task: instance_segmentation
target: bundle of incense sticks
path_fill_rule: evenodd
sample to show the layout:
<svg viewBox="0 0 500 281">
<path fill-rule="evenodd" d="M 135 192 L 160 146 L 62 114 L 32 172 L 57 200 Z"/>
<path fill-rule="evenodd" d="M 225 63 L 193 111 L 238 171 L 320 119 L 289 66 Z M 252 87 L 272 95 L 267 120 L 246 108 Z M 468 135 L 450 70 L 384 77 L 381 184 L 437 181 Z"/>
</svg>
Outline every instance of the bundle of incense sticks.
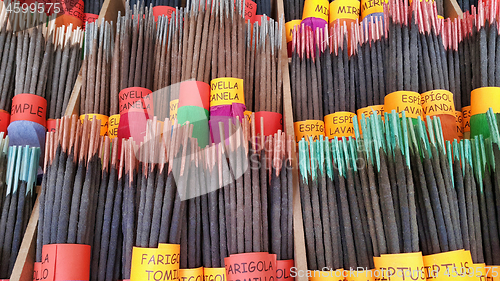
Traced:
<svg viewBox="0 0 500 281">
<path fill-rule="evenodd" d="M 104 2 L 104 0 L 85 0 L 84 3 L 84 13 L 88 13 L 98 15 L 100 12 Z"/>
<path fill-rule="evenodd" d="M 4 139 L 2 135 L 1 145 L 2 149 L 1 156 L 1 180 L 0 184 L 2 200 L 1 202 L 2 214 L 0 220 L 0 240 L 1 246 L 0 275 L 3 278 L 9 278 L 15 263 L 33 207 L 35 201 L 36 195 L 34 190 L 37 176 L 37 171 L 40 153 L 40 148 L 35 148 L 16 146 L 8 147 L 9 143 L 8 138 Z"/>
<path fill-rule="evenodd" d="M 183 3 L 182 1 L 178 0 L 152 0 L 140 1 L 134 0 L 129 2 L 131 10 L 132 8 L 133 10 L 134 5 L 138 4 L 142 2 L 148 7 L 151 5 L 154 6 L 168 6 L 176 8 L 178 7 L 180 8 Z"/>
<path fill-rule="evenodd" d="M 111 76 L 111 67 L 112 49 L 114 45 L 114 37 L 111 36 L 113 24 L 108 22 L 103 21 L 100 25 L 96 22 L 92 23 L 86 25 L 86 33 L 84 55 L 84 59 L 82 65 L 82 84 L 80 100 L 80 114 L 101 114 L 106 116 L 110 116 L 110 85 L 109 81 Z"/>
<path fill-rule="evenodd" d="M 0 102 L 0 109 L 5 111 L 10 112 L 11 100 L 14 94 L 14 71 L 12 71 L 16 55 L 17 41 L 17 37 L 14 33 L 14 30 L 8 25 L 8 21 L 6 20 L 2 22 L 0 29 L 0 48 L 2 55 L 0 59 L 2 72 L 0 70 L 0 91 L 1 95 Z M 2 10 L 2 15 L 0 15 L 0 19 L 3 18 L 5 10 Z"/>
<path fill-rule="evenodd" d="M 449 89 L 453 94 L 453 98 L 456 111 L 461 111 L 462 107 L 462 102 L 465 97 L 462 95 L 464 84 L 461 80 L 462 71 L 461 70 L 461 49 L 460 51 L 462 37 L 460 23 L 456 18 L 453 22 L 451 19 L 446 19 L 442 28 L 443 36 L 443 42 L 446 52 L 448 67 L 448 73 Z"/>
<path fill-rule="evenodd" d="M 288 22 L 292 20 L 301 19 L 302 19 L 303 10 L 304 6 L 304 0 L 287 0 L 289 1 L 284 1 L 285 17 L 285 21 Z"/>
</svg>

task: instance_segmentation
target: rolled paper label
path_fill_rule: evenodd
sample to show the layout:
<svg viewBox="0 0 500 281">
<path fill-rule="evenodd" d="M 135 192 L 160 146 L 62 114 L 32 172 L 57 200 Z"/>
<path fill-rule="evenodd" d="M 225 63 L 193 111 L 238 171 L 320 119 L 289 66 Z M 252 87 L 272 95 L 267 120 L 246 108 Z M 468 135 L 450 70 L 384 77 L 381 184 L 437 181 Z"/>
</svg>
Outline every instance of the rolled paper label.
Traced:
<svg viewBox="0 0 500 281">
<path fill-rule="evenodd" d="M 250 0 L 246 0 L 245 3 L 245 20 L 248 21 L 252 22 L 252 19 L 253 21 L 256 14 L 257 6 L 257 5 L 254 1 Z"/>
<path fill-rule="evenodd" d="M 204 280 L 202 281 L 226 281 L 226 277 L 225 268 L 204 268 Z"/>
<path fill-rule="evenodd" d="M 287 280 L 291 281 L 295 280 L 295 278 L 291 276 L 291 268 L 294 267 L 294 261 L 295 260 L 292 259 L 288 260 L 279 260 L 277 261 L 277 265 L 276 276 L 278 281 L 283 281 Z"/>
<path fill-rule="evenodd" d="M 185 81 L 180 83 L 179 98 L 179 102 L 178 107 L 189 106 L 194 106 L 201 107 L 208 110 L 210 105 L 209 101 L 210 99 L 210 85 L 206 83 L 198 81 Z"/>
<path fill-rule="evenodd" d="M 246 119 L 250 124 L 251 122 L 251 117 L 253 112 L 246 110 L 245 112 L 244 110 L 244 114 Z"/>
<path fill-rule="evenodd" d="M 320 136 L 324 136 L 324 122 L 319 120 L 308 120 L 304 121 L 299 121 L 294 123 L 294 128 L 297 145 L 301 139 L 304 138 L 309 142 L 309 137 L 312 137 L 313 141 L 318 140 L 319 140 Z"/>
<path fill-rule="evenodd" d="M 371 14 L 378 13 L 383 13 L 383 4 L 387 1 L 381 0 L 361 0 L 361 20 L 362 20 L 367 16 Z"/>
<path fill-rule="evenodd" d="M 309 271 L 310 275 L 308 279 L 311 281 L 343 281 L 345 280 L 344 276 L 345 274 L 343 269 L 338 269 L 336 270 L 325 271 L 321 270 L 313 270 Z"/>
<path fill-rule="evenodd" d="M 500 113 L 500 87 L 484 87 L 473 90 L 471 93 L 471 116 L 478 114 L 482 114 L 487 112 L 491 107 L 494 113 Z"/>
<path fill-rule="evenodd" d="M 401 115 L 401 111 L 405 111 L 406 116 L 412 118 L 418 118 L 418 116 L 422 116 L 422 108 L 420 103 L 421 101 L 420 94 L 416 92 L 406 91 L 399 91 L 391 93 L 385 96 L 384 101 L 384 112 L 390 113 L 394 110 Z"/>
<path fill-rule="evenodd" d="M 357 114 L 350 112 L 335 112 L 324 117 L 325 131 L 325 136 L 331 139 L 337 137 L 341 138 L 342 137 L 355 137 L 354 130 L 353 122 L 352 118 Z"/>
<path fill-rule="evenodd" d="M 49 119 L 51 118 L 47 119 L 46 124 L 47 125 L 46 127 L 48 132 L 55 132 L 57 128 L 58 124 L 60 121 L 60 119 Z"/>
<path fill-rule="evenodd" d="M 177 119 L 177 115 L 179 104 L 179 99 L 177 99 L 170 101 L 169 119 L 172 120 Z"/>
<path fill-rule="evenodd" d="M 324 20 L 326 22 L 328 22 L 329 12 L 329 4 L 328 0 L 306 0 L 304 4 L 304 6 L 302 20 L 309 18 L 316 18 Z"/>
<path fill-rule="evenodd" d="M 155 248 L 146 248 L 134 247 L 132 253 L 132 259 L 130 280 L 133 281 L 158 280 L 179 280 L 179 257 L 180 245 L 168 244 L 162 244 L 166 246 Z"/>
<path fill-rule="evenodd" d="M 362 270 L 364 271 L 348 270 L 350 271 L 344 270 L 345 281 L 374 281 L 375 279 L 374 270 Z"/>
<path fill-rule="evenodd" d="M 84 5 L 83 0 L 73 0 L 71 1 L 62 1 L 58 3 L 62 4 L 59 6 L 61 11 L 58 15 L 56 19 L 56 26 L 59 27 L 64 25 L 68 27 L 71 23 L 75 29 L 78 27 L 83 27 L 84 21 Z M 55 4 L 51 12 L 57 12 Z"/>
<path fill-rule="evenodd" d="M 146 112 L 153 117 L 154 112 L 153 103 L 154 103 L 153 98 L 152 91 L 148 89 L 140 87 L 131 87 L 121 90 L 119 93 L 119 113 L 124 114 L 130 112 Z"/>
<path fill-rule="evenodd" d="M 10 113 L 4 110 L 0 110 L 0 132 L 7 132 L 7 128 L 10 123 Z"/>
<path fill-rule="evenodd" d="M 256 22 L 257 22 L 260 27 L 261 23 L 261 22 L 263 15 L 255 15 L 250 21 L 252 25 Z"/>
<path fill-rule="evenodd" d="M 210 99 L 210 107 L 222 105 L 230 105 L 236 103 L 245 104 L 243 84 L 243 79 L 227 77 L 218 78 L 211 80 Z"/>
<path fill-rule="evenodd" d="M 396 254 L 386 255 L 381 255 L 381 257 L 373 257 L 374 261 L 375 269 L 374 273 L 377 280 L 405 281 L 412 280 L 419 280 L 417 279 L 425 280 L 425 274 L 423 260 L 421 252 L 415 253 Z"/>
<path fill-rule="evenodd" d="M 367 118 L 371 117 L 371 115 L 375 113 L 376 114 L 381 116 L 383 120 L 384 116 L 384 105 L 372 105 L 374 106 L 370 106 L 358 109 L 357 111 L 357 115 L 358 121 L 362 120 L 362 116 L 364 115 L 366 119 Z"/>
<path fill-rule="evenodd" d="M 182 281 L 203 281 L 204 276 L 203 267 L 198 267 L 200 268 L 190 269 L 180 269 L 179 272 L 179 280 Z"/>
<path fill-rule="evenodd" d="M 432 90 L 421 94 L 421 104 L 424 116 L 433 116 L 445 114 L 450 115 L 455 115 L 455 110 L 453 98 L 453 94 L 449 91 L 445 90 Z"/>
<path fill-rule="evenodd" d="M 485 268 L 487 279 L 492 281 L 496 281 L 500 280 L 500 266 L 485 266 Z"/>
<path fill-rule="evenodd" d="M 46 113 L 47 101 L 43 97 L 32 94 L 18 94 L 12 98 L 12 102 L 10 122 L 21 120 L 25 120 L 35 122 L 45 127 L 46 127 Z"/>
<path fill-rule="evenodd" d="M 463 132 L 470 132 L 470 124 L 471 110 L 471 106 L 467 106 L 462 108 L 462 124 Z"/>
<path fill-rule="evenodd" d="M 227 280 L 230 281 L 249 280 L 276 280 L 276 255 L 273 255 L 266 252 L 257 252 L 253 253 L 235 254 L 224 259 Z"/>
<path fill-rule="evenodd" d="M 102 136 L 106 136 L 108 133 L 108 123 L 109 117 L 101 114 L 83 114 L 85 115 L 81 115 L 80 118 L 81 122 L 82 122 L 86 119 L 84 118 L 88 118 L 89 121 L 92 121 L 94 119 L 100 120 L 101 122 L 100 127 L 101 125 L 100 134 Z"/>
<path fill-rule="evenodd" d="M 42 263 L 40 262 L 35 262 L 34 264 L 33 277 L 33 281 L 45 280 L 47 278 L 43 276 L 42 267 Z"/>
<path fill-rule="evenodd" d="M 152 8 L 153 14 L 153 16 L 156 22 L 159 16 L 167 16 L 168 20 L 169 18 L 170 20 L 172 13 L 176 12 L 174 7 L 166 6 L 155 6 Z"/>
<path fill-rule="evenodd" d="M 290 42 L 292 42 L 293 38 L 293 31 L 296 26 L 300 26 L 301 20 L 293 20 L 285 23 L 286 37 L 287 43 Z"/>
<path fill-rule="evenodd" d="M 471 274 L 468 276 L 478 281 L 486 281 L 487 279 L 486 271 L 484 262 L 479 264 L 473 264 L 472 267 L 472 274 Z"/>
<path fill-rule="evenodd" d="M 84 22 L 87 23 L 92 23 L 96 21 L 98 19 L 99 15 L 94 14 L 90 13 L 84 13 Z"/>
<path fill-rule="evenodd" d="M 273 112 L 259 111 L 261 112 L 255 112 L 255 119 L 256 125 L 255 123 L 256 133 L 260 134 L 261 130 L 261 126 L 263 126 L 264 135 L 267 136 L 273 135 L 279 131 L 277 130 L 282 130 L 282 127 L 283 119 L 281 114 Z"/>
<path fill-rule="evenodd" d="M 461 139 L 463 136 L 463 115 L 461 111 L 455 111 L 456 125 L 457 130 L 457 134 Z"/>
<path fill-rule="evenodd" d="M 110 139 L 113 139 L 117 137 L 118 135 L 118 130 L 120 119 L 120 114 L 114 114 L 116 115 L 111 115 L 108 120 L 108 135 Z"/>
<path fill-rule="evenodd" d="M 89 245 L 73 244 L 51 244 L 47 245 L 43 245 L 42 252 L 41 272 L 42 280 L 47 281 L 80 280 L 89 280 L 90 276 L 90 256 L 91 248 Z"/>
<path fill-rule="evenodd" d="M 359 19 L 360 13 L 360 1 L 356 0 L 335 0 L 330 3 L 329 14 L 329 23 L 335 22 L 337 19 L 346 20 L 353 22 Z"/>
<path fill-rule="evenodd" d="M 431 279 L 439 281 L 454 280 L 459 277 L 464 278 L 468 277 L 471 271 L 472 264 L 472 260 L 470 252 L 462 250 L 456 250 L 458 251 L 453 251 L 430 255 L 423 257 L 424 266 L 427 279 Z"/>
</svg>

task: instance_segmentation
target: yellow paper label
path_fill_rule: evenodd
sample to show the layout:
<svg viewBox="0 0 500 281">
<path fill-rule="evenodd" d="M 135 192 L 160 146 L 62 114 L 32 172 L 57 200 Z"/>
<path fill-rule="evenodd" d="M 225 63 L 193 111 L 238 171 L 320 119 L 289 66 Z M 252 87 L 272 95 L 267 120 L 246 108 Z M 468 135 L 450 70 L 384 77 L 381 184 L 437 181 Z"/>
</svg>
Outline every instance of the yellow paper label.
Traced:
<svg viewBox="0 0 500 281">
<path fill-rule="evenodd" d="M 355 137 L 354 130 L 353 121 L 352 119 L 355 114 L 350 112 L 335 112 L 324 117 L 325 129 L 325 136 L 332 140 L 335 137 L 341 138 L 344 137 L 348 138 L 349 137 Z"/>
<path fill-rule="evenodd" d="M 471 110 L 471 106 L 467 106 L 462 108 L 462 119 L 463 123 L 462 124 L 463 132 L 470 132 L 470 124 Z"/>
<path fill-rule="evenodd" d="M 360 0 L 335 0 L 330 3 L 329 22 L 331 23 L 339 19 L 345 19 L 354 21 L 359 19 L 360 13 Z"/>
<path fill-rule="evenodd" d="M 496 281 L 500 280 L 500 266 L 485 266 L 485 269 L 488 280 L 495 281 Z"/>
<path fill-rule="evenodd" d="M 88 120 L 92 121 L 95 117 L 97 120 L 101 120 L 101 122 L 100 127 L 101 125 L 100 134 L 102 136 L 106 136 L 108 133 L 108 121 L 109 117 L 101 114 L 83 114 L 85 115 L 81 115 L 80 118 L 81 122 L 83 122 L 85 118 L 85 116 L 88 116 Z"/>
<path fill-rule="evenodd" d="M 287 43 L 292 41 L 293 39 L 293 31 L 295 27 L 296 26 L 300 26 L 301 20 L 293 20 L 285 23 L 286 37 Z"/>
<path fill-rule="evenodd" d="M 326 271 L 318 270 L 312 270 L 308 271 L 308 279 L 311 281 L 343 281 L 344 279 L 344 274 L 345 274 L 343 269 L 339 269 L 335 270 Z"/>
<path fill-rule="evenodd" d="M 395 254 L 387 255 L 381 255 L 381 257 L 373 257 L 375 268 L 374 274 L 377 280 L 405 281 L 412 280 L 425 279 L 424 265 L 421 253 L 416 253 Z"/>
<path fill-rule="evenodd" d="M 344 271 L 345 279 L 345 281 L 375 281 L 375 279 L 374 270 L 370 270 L 358 271 L 352 270 L 350 271 Z"/>
<path fill-rule="evenodd" d="M 473 264 L 472 267 L 473 269 L 469 277 L 471 277 L 473 278 L 469 280 L 486 281 L 487 279 L 485 264 L 483 263 L 479 264 Z"/>
<path fill-rule="evenodd" d="M 385 96 L 384 103 L 384 112 L 391 113 L 394 109 L 398 114 L 405 110 L 406 117 L 415 118 L 422 115 L 422 108 L 420 104 L 421 101 L 419 93 L 408 91 L 397 91 Z"/>
<path fill-rule="evenodd" d="M 455 111 L 456 124 L 457 130 L 457 134 L 461 139 L 463 136 L 463 115 L 461 111 Z"/>
<path fill-rule="evenodd" d="M 251 117 L 253 113 L 253 112 L 246 110 L 248 111 L 244 111 L 244 115 L 246 119 L 248 122 L 249 123 L 251 123 Z"/>
<path fill-rule="evenodd" d="M 117 132 L 119 124 L 120 118 L 120 114 L 115 114 L 117 115 L 111 115 L 108 120 L 108 136 L 111 138 L 109 139 L 113 139 L 117 137 Z"/>
<path fill-rule="evenodd" d="M 145 248 L 135 247 L 133 248 L 130 280 L 133 281 L 162 280 L 179 280 L 179 261 L 180 245 L 164 244 L 166 247 L 154 248 Z"/>
<path fill-rule="evenodd" d="M 175 99 L 175 100 L 170 101 L 170 110 L 169 119 L 172 120 L 177 119 L 177 115 L 178 109 L 179 99 Z"/>
<path fill-rule="evenodd" d="M 211 80 L 210 101 L 210 106 L 229 105 L 236 103 L 245 104 L 243 83 L 243 79 L 227 77 L 224 77 Z"/>
<path fill-rule="evenodd" d="M 304 4 L 303 14 L 302 19 L 303 20 L 307 18 L 317 18 L 325 20 L 325 24 L 328 20 L 329 14 L 329 4 L 328 0 L 306 0 Z"/>
<path fill-rule="evenodd" d="M 472 263 L 472 259 L 469 251 L 461 250 L 447 252 L 425 256 L 423 258 L 426 275 L 426 278 L 438 281 L 446 281 L 457 280 L 454 278 L 465 278 L 469 276 L 471 269 Z"/>
<path fill-rule="evenodd" d="M 494 113 L 500 113 L 500 87 L 483 87 L 473 90 L 471 93 L 471 115 L 482 114 L 487 112 L 491 107 Z"/>
<path fill-rule="evenodd" d="M 374 13 L 383 13 L 383 4 L 387 1 L 381 0 L 361 0 L 361 20 L 362 20 L 367 16 Z"/>
<path fill-rule="evenodd" d="M 225 281 L 226 279 L 226 277 L 225 268 L 204 268 L 204 280 L 202 281 Z"/>
<path fill-rule="evenodd" d="M 453 115 L 455 114 L 455 110 L 453 98 L 453 94 L 449 91 L 445 90 L 433 90 L 421 94 L 421 103 L 424 116 L 432 116 L 444 114 Z"/>
<path fill-rule="evenodd" d="M 320 136 L 324 136 L 324 122 L 319 120 L 308 120 L 304 121 L 294 122 L 294 128 L 296 141 L 297 143 L 303 138 L 304 138 L 308 141 L 309 141 L 309 137 L 312 137 L 313 141 L 318 140 Z"/>
<path fill-rule="evenodd" d="M 203 281 L 204 276 L 204 272 L 203 267 L 198 267 L 200 268 L 190 269 L 180 269 L 179 272 L 179 277 L 180 281 Z"/>
</svg>

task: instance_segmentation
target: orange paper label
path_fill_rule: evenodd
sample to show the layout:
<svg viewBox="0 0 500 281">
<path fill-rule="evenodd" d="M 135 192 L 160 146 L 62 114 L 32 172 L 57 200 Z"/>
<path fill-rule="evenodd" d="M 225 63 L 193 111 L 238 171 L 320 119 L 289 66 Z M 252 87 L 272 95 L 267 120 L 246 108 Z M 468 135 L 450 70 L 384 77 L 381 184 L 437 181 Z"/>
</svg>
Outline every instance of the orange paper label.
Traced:
<svg viewBox="0 0 500 281">
<path fill-rule="evenodd" d="M 472 272 L 470 276 L 468 277 L 471 277 L 474 278 L 469 280 L 486 281 L 487 279 L 487 275 L 484 262 L 480 264 L 473 264 L 472 267 Z"/>
<path fill-rule="evenodd" d="M 500 266 L 485 266 L 485 269 L 488 280 L 495 281 L 496 281 L 500 280 Z"/>
<path fill-rule="evenodd" d="M 257 5 L 254 1 L 250 0 L 246 0 L 245 3 L 245 20 L 249 20 L 252 21 L 256 15 Z"/>
<path fill-rule="evenodd" d="M 179 103 L 178 107 L 189 106 L 195 106 L 204 108 L 208 110 L 210 103 L 209 104 L 210 97 L 210 86 L 206 83 L 198 81 L 185 81 L 180 83 L 179 99 Z"/>
<path fill-rule="evenodd" d="M 25 120 L 35 122 L 45 127 L 46 127 L 46 111 L 47 103 L 46 99 L 36 95 L 30 94 L 20 94 L 13 97 L 12 101 L 11 114 L 10 122 L 21 120 Z"/>
<path fill-rule="evenodd" d="M 431 279 L 439 281 L 454 280 L 459 277 L 464 278 L 469 276 L 471 269 L 472 263 L 472 259 L 469 251 L 461 250 L 447 252 L 425 256 L 423 258 L 426 276 L 427 279 Z"/>
<path fill-rule="evenodd" d="M 7 128 L 10 123 L 10 113 L 4 110 L 0 110 L 0 132 L 7 132 Z"/>
<path fill-rule="evenodd" d="M 89 121 L 92 121 L 94 118 L 101 121 L 100 127 L 101 125 L 100 134 L 102 136 L 106 136 L 108 133 L 108 123 L 109 117 L 101 114 L 86 114 L 80 116 L 80 120 L 83 122 L 85 118 L 88 118 Z"/>
<path fill-rule="evenodd" d="M 115 114 L 117 115 L 111 115 L 108 120 L 108 135 L 110 139 L 113 139 L 117 137 L 119 124 L 120 120 L 120 114 Z"/>
<path fill-rule="evenodd" d="M 422 254 L 420 252 L 416 253 L 397 254 L 385 255 L 381 255 L 381 257 L 373 257 L 375 268 L 374 274 L 378 281 L 384 279 L 394 281 L 400 281 L 415 280 L 419 279 L 424 280 L 425 276 Z"/>
<path fill-rule="evenodd" d="M 171 120 L 177 119 L 177 115 L 179 104 L 179 99 L 175 99 L 175 100 L 170 101 L 170 105 L 169 118 Z"/>
<path fill-rule="evenodd" d="M 266 252 L 257 252 L 253 253 L 235 254 L 224 259 L 226 272 L 227 281 L 236 281 L 246 279 L 254 280 L 255 277 L 259 280 L 276 280 L 276 255 L 273 255 Z"/>
<path fill-rule="evenodd" d="M 170 19 L 173 12 L 174 13 L 176 9 L 174 7 L 166 6 L 155 6 L 152 8 L 153 14 L 153 16 L 156 22 L 159 16 L 167 16 L 168 19 Z"/>
<path fill-rule="evenodd" d="M 329 4 L 328 0 L 306 0 L 304 4 L 303 14 L 302 19 L 303 20 L 307 18 L 317 18 L 325 20 L 325 23 L 328 22 L 329 12 Z"/>
<path fill-rule="evenodd" d="M 471 115 L 482 114 L 487 112 L 489 108 L 492 108 L 494 113 L 500 113 L 500 87 L 485 87 L 476 89 L 471 92 Z"/>
<path fill-rule="evenodd" d="M 470 124 L 471 110 L 471 106 L 467 106 L 462 108 L 462 117 L 463 122 L 462 124 L 463 132 L 470 132 Z"/>
<path fill-rule="evenodd" d="M 146 112 L 152 116 L 154 112 L 153 107 L 153 97 L 152 92 L 148 89 L 140 87 L 131 87 L 121 90 L 119 93 L 119 113 L 124 114 L 128 112 Z"/>
<path fill-rule="evenodd" d="M 290 260 L 278 260 L 277 263 L 277 267 L 276 274 L 277 280 L 282 281 L 288 280 L 291 281 L 295 280 L 295 278 L 291 276 L 291 268 L 294 267 L 294 260 L 292 259 Z"/>
<path fill-rule="evenodd" d="M 250 124 L 251 122 L 251 117 L 253 112 L 246 110 L 245 112 L 244 110 L 244 114 L 246 119 Z"/>
<path fill-rule="evenodd" d="M 406 116 L 412 118 L 417 118 L 418 116 L 422 116 L 422 108 L 420 103 L 421 101 L 420 94 L 415 92 L 407 91 L 397 91 L 385 96 L 384 103 L 384 112 L 391 113 L 393 109 L 398 113 L 405 111 Z"/>
<path fill-rule="evenodd" d="M 50 244 L 48 245 L 44 245 L 42 249 L 42 253 L 41 272 L 42 280 L 47 281 L 80 280 L 89 280 L 90 274 L 90 245 L 72 244 Z"/>
<path fill-rule="evenodd" d="M 329 271 L 315 270 L 308 271 L 308 279 L 311 281 L 343 281 L 345 280 L 344 276 L 345 274 L 343 269 L 338 269 L 334 271 L 332 270 Z"/>
<path fill-rule="evenodd" d="M 361 0 L 361 20 L 362 20 L 367 16 L 374 13 L 383 13 L 383 4 L 387 1 L 381 0 Z"/>
<path fill-rule="evenodd" d="M 349 112 L 335 112 L 324 117 L 325 131 L 325 136 L 331 139 L 337 137 L 339 138 L 344 137 L 348 138 L 349 137 L 355 137 L 354 130 L 353 121 L 352 119 L 356 114 Z"/>
<path fill-rule="evenodd" d="M 46 123 L 47 127 L 46 127 L 48 132 L 55 132 L 57 128 L 60 121 L 60 119 L 47 119 Z"/>
<path fill-rule="evenodd" d="M 245 104 L 244 95 L 243 83 L 243 79 L 227 77 L 224 77 L 211 80 L 210 103 L 210 107 L 222 105 L 230 105 L 236 103 Z"/>
<path fill-rule="evenodd" d="M 84 22 L 87 23 L 92 23 L 96 21 L 98 19 L 99 15 L 94 14 L 90 13 L 85 13 L 84 16 Z"/>
<path fill-rule="evenodd" d="M 293 38 L 293 31 L 296 26 L 300 26 L 301 20 L 291 20 L 293 21 L 286 22 L 285 25 L 286 37 L 287 43 L 290 42 L 292 42 Z"/>
<path fill-rule="evenodd" d="M 344 271 L 345 279 L 345 281 L 374 281 L 375 279 L 374 270 L 369 270 L 359 271 L 351 270 L 349 271 Z"/>
<path fill-rule="evenodd" d="M 370 106 L 358 109 L 357 112 L 357 116 L 359 123 L 362 119 L 363 114 L 366 118 L 372 117 L 370 116 L 375 113 L 376 114 L 381 116 L 383 120 L 384 116 L 384 105 L 372 105 L 374 106 Z"/>
<path fill-rule="evenodd" d="M 226 279 L 226 277 L 225 268 L 204 268 L 204 280 L 202 281 L 225 281 Z"/>
<path fill-rule="evenodd" d="M 461 111 L 455 111 L 456 124 L 457 130 L 457 134 L 461 139 L 463 136 L 463 115 Z"/>
<path fill-rule="evenodd" d="M 453 116 L 455 114 L 455 110 L 453 98 L 453 94 L 446 90 L 433 90 L 421 94 L 421 103 L 424 116 L 432 116 L 444 114 L 451 115 Z"/>
<path fill-rule="evenodd" d="M 132 253 L 131 276 L 130 280 L 133 281 L 160 280 L 179 280 L 179 260 L 180 245 L 168 244 L 164 244 L 158 248 L 146 248 L 134 247 Z"/>
<path fill-rule="evenodd" d="M 263 126 L 264 135 L 266 136 L 273 135 L 279 131 L 277 130 L 282 130 L 282 115 L 278 113 L 272 112 L 261 111 L 259 112 L 255 112 L 255 119 L 256 125 L 255 123 L 256 133 L 260 134 L 261 130 L 261 126 Z"/>
<path fill-rule="evenodd" d="M 198 267 L 200 268 L 190 269 L 180 269 L 179 272 L 179 280 L 182 281 L 203 281 L 204 274 L 203 267 Z"/>
<path fill-rule="evenodd" d="M 339 19 L 344 19 L 348 20 L 355 21 L 359 19 L 360 11 L 360 1 L 356 0 L 335 0 L 330 3 L 329 16 L 329 22 L 331 23 Z"/>
<path fill-rule="evenodd" d="M 313 141 L 318 140 L 319 140 L 320 136 L 324 136 L 324 122 L 319 120 L 305 120 L 307 121 L 303 121 L 295 122 L 294 125 L 295 136 L 297 144 L 303 138 L 304 138 L 308 141 L 309 141 L 309 137 L 312 137 Z"/>
</svg>

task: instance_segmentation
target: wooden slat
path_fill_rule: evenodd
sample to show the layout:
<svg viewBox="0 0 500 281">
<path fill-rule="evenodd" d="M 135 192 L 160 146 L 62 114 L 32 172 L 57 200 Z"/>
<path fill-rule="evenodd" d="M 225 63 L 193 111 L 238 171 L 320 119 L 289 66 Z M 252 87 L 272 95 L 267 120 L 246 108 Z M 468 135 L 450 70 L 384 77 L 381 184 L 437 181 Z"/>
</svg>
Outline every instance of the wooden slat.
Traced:
<svg viewBox="0 0 500 281">
<path fill-rule="evenodd" d="M 463 13 L 456 0 L 444 0 L 444 14 L 445 18 L 449 18 L 453 19 L 458 18 L 462 19 Z"/>
</svg>

